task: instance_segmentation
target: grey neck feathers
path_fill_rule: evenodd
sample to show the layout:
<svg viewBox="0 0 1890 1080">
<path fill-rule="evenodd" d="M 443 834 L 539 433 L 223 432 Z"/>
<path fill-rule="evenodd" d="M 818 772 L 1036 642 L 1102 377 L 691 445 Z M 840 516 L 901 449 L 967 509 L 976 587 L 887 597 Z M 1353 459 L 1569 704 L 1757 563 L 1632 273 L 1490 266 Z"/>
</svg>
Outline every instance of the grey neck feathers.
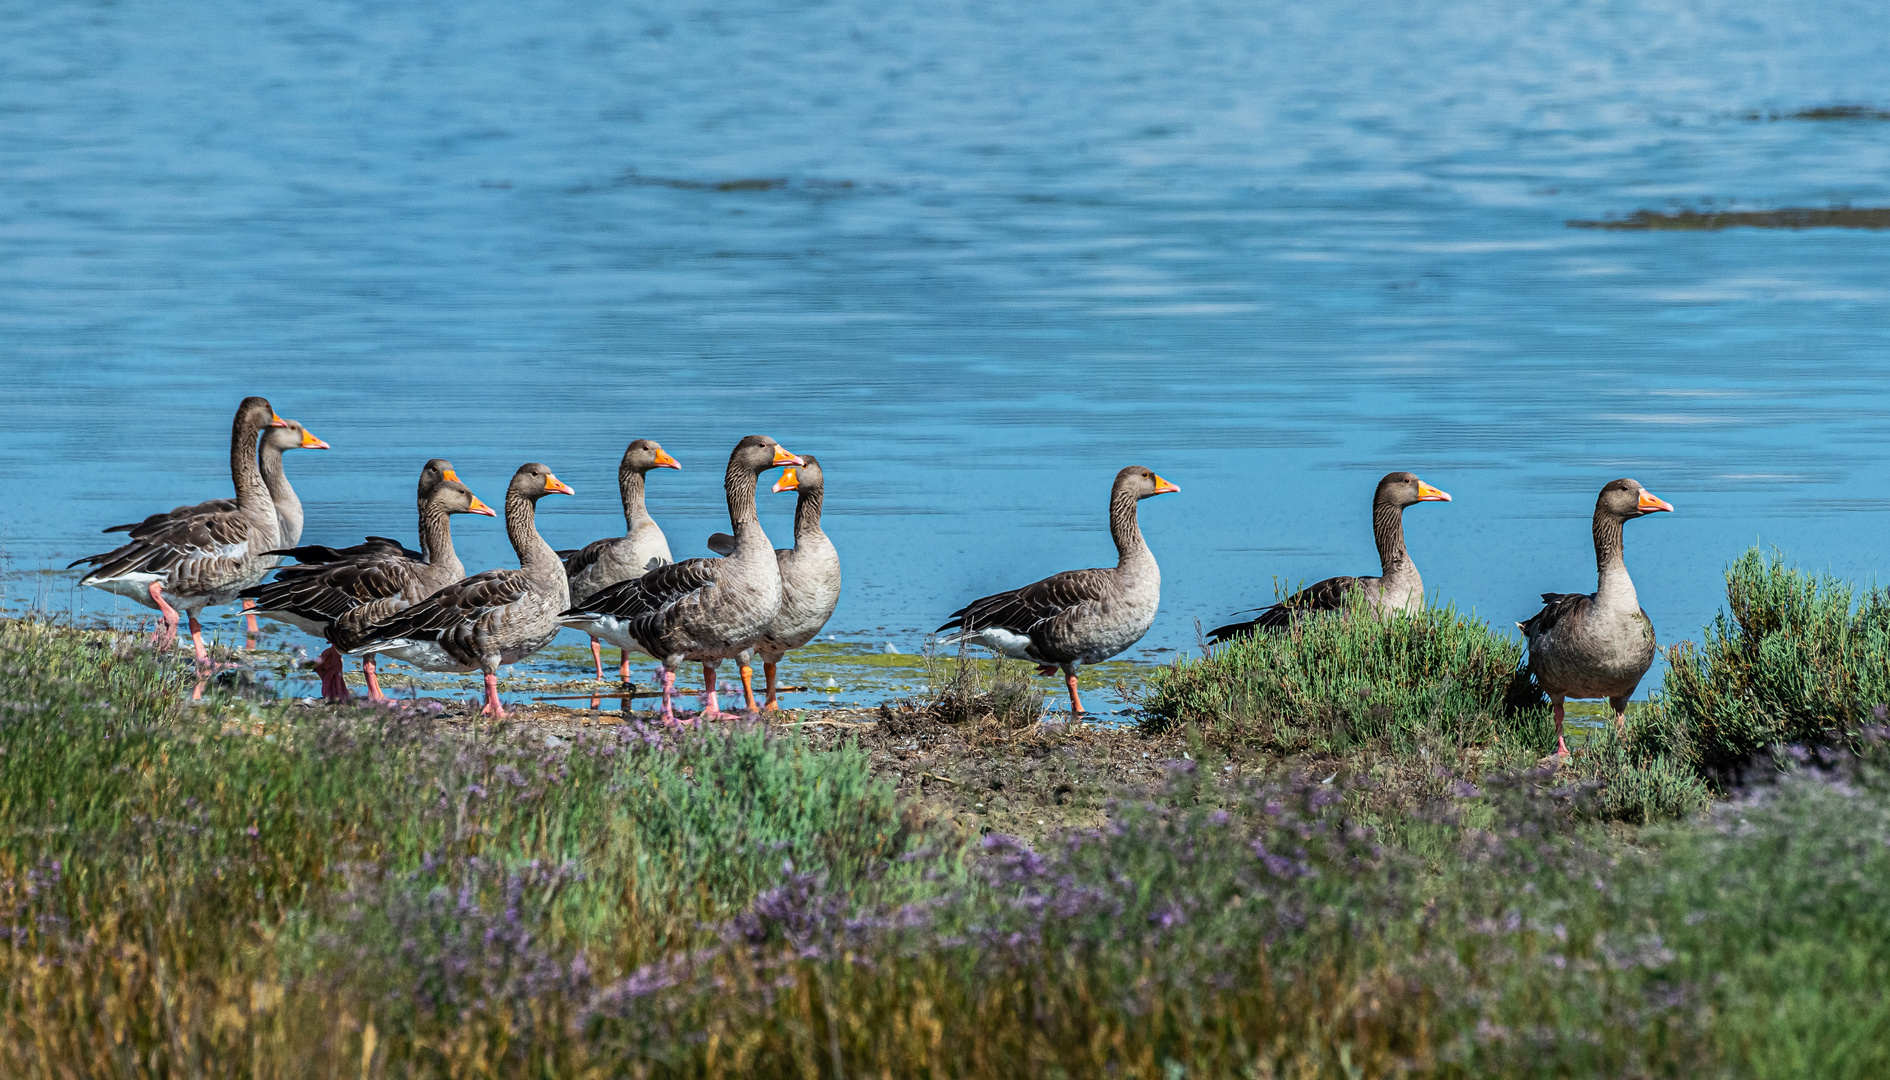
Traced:
<svg viewBox="0 0 1890 1080">
<path fill-rule="evenodd" d="M 1593 520 L 1593 534 L 1598 570 L 1597 601 L 1607 606 L 1624 606 L 1638 609 L 1637 595 L 1625 565 L 1623 519 L 1617 516 L 1597 511 Z"/>
<path fill-rule="evenodd" d="M 450 526 L 450 515 L 445 509 L 432 501 L 423 499 L 419 506 L 419 535 L 421 548 L 430 566 L 451 570 L 458 577 L 464 577 L 464 571 L 453 545 Z M 508 512 L 508 528 L 511 519 Z"/>
<path fill-rule="evenodd" d="M 273 523 L 275 519 L 275 509 L 268 489 L 261 476 L 258 464 L 258 438 L 264 425 L 246 416 L 239 416 L 233 430 L 231 450 L 231 471 L 239 510 L 258 521 L 265 515 Z"/>
<path fill-rule="evenodd" d="M 800 489 L 795 513 L 794 534 L 798 547 L 803 537 L 811 537 L 820 534 L 823 492 L 820 487 Z"/>
<path fill-rule="evenodd" d="M 260 451 L 260 473 L 282 527 L 281 541 L 286 546 L 292 546 L 299 540 L 304 522 L 303 508 L 284 471 L 283 448 L 264 442 Z"/>
<path fill-rule="evenodd" d="M 756 493 L 758 474 L 732 459 L 725 476 L 725 490 L 732 531 L 736 541 L 734 557 L 758 557 L 756 553 L 773 551 L 759 523 L 756 508 Z"/>
<path fill-rule="evenodd" d="M 1375 503 L 1373 509 L 1373 529 L 1375 541 L 1381 563 L 1381 573 L 1386 578 L 1395 578 L 1404 576 L 1415 569 L 1407 552 L 1402 524 L 1403 507 L 1390 503 Z"/>
<path fill-rule="evenodd" d="M 646 508 L 645 497 L 646 486 L 644 473 L 624 465 L 619 472 L 620 493 L 625 517 L 627 534 L 635 533 L 638 529 L 654 523 Z"/>
<path fill-rule="evenodd" d="M 1118 565 L 1123 566 L 1149 553 L 1137 519 L 1137 500 L 1133 494 L 1125 490 L 1112 491 L 1110 507 L 1110 524 L 1112 537 L 1118 550 L 1119 558 Z"/>
<path fill-rule="evenodd" d="M 520 561 L 521 567 L 532 571 L 555 566 L 562 574 L 562 564 L 555 553 L 535 529 L 535 501 L 523 494 L 509 491 L 506 498 L 505 515 L 508 537 Z"/>
</svg>

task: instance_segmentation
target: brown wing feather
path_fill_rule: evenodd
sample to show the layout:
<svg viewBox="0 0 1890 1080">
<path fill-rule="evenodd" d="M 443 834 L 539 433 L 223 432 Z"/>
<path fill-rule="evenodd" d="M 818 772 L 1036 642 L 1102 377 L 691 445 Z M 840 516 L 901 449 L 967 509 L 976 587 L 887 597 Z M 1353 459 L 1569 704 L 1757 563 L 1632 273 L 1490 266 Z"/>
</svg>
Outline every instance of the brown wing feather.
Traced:
<svg viewBox="0 0 1890 1080">
<path fill-rule="evenodd" d="M 238 557 L 246 553 L 250 535 L 250 522 L 238 512 L 230 511 L 179 518 L 168 518 L 143 535 L 110 552 L 84 557 L 74 561 L 68 568 L 84 564 L 93 565 L 87 578 L 108 578 L 130 573 L 168 574 L 182 564 L 202 560 Z"/>
<path fill-rule="evenodd" d="M 612 542 L 623 538 L 613 537 L 595 541 L 578 550 L 560 552 L 568 580 L 573 578 L 596 563 Z"/>
<path fill-rule="evenodd" d="M 129 532 L 134 539 L 144 536 L 169 521 L 205 514 L 231 512 L 237 508 L 237 501 L 233 498 L 219 498 L 198 503 L 178 506 L 169 511 L 155 513 L 139 522 L 118 525 L 106 528 L 103 532 Z"/>
<path fill-rule="evenodd" d="M 1045 650 L 1044 636 L 1052 620 L 1082 604 L 1108 597 L 1108 570 L 1087 569 L 1063 572 L 1017 589 L 981 598 L 954 612 L 951 620 L 939 627 L 939 631 L 961 628 L 970 634 L 987 628 L 1001 628 L 1031 638 L 1033 649 L 1047 660 L 1055 660 Z"/>
<path fill-rule="evenodd" d="M 1341 610 L 1349 595 L 1361 586 L 1366 579 L 1355 576 L 1338 576 L 1319 581 L 1264 609 L 1252 620 L 1227 624 L 1209 631 L 1209 643 L 1218 643 L 1263 630 L 1282 630 L 1289 627 L 1295 617 L 1312 612 Z"/>
<path fill-rule="evenodd" d="M 320 564 L 294 566 L 279 570 L 275 581 L 243 591 L 242 596 L 256 599 L 258 611 L 292 613 L 312 622 L 332 622 L 363 603 L 405 595 L 417 601 L 425 587 L 420 571 L 423 564 L 402 556 L 399 544 L 389 546 L 369 544 L 355 546 L 369 550 L 356 552 L 353 557 Z"/>
<path fill-rule="evenodd" d="M 454 652 L 456 645 L 468 640 L 481 617 L 517 601 L 528 592 L 529 583 L 523 569 L 512 568 L 486 571 L 447 586 L 389 620 L 371 628 L 364 637 L 369 640 L 387 640 L 397 638 L 438 641 Z"/>
<path fill-rule="evenodd" d="M 1551 630 L 1561 620 L 1591 602 L 1593 597 L 1588 594 L 1567 594 L 1545 593 L 1541 595 L 1545 606 L 1538 613 L 1518 626 L 1527 641 Z"/>
<path fill-rule="evenodd" d="M 680 603 L 691 595 L 715 585 L 722 561 L 718 559 L 695 558 L 657 566 L 639 577 L 613 584 L 566 610 L 563 615 L 599 614 L 615 617 L 628 625 L 629 633 L 652 655 L 660 655 L 663 650 L 661 642 L 668 618 Z"/>
</svg>

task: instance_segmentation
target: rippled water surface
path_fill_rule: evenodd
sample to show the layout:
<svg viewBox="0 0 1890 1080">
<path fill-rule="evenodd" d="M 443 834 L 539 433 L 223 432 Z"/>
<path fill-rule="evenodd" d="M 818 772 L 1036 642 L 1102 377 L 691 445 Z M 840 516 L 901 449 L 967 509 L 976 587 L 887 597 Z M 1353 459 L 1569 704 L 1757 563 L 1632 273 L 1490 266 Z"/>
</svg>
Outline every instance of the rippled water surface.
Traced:
<svg viewBox="0 0 1890 1080">
<path fill-rule="evenodd" d="M 1890 25 L 1874 3 L 1128 3 L 369 3 L 129 3 L 0 5 L 0 497 L 9 605 L 70 606 L 72 577 L 38 573 L 105 546 L 98 528 L 228 490 L 224 445 L 236 400 L 260 392 L 335 446 L 290 460 L 313 542 L 412 532 L 412 485 L 424 458 L 444 455 L 490 501 L 521 461 L 543 460 L 580 492 L 540 515 L 554 545 L 575 545 L 620 529 L 613 466 L 629 438 L 657 437 L 687 468 L 653 478 L 651 504 L 680 558 L 725 524 L 718 479 L 730 445 L 754 430 L 821 457 L 848 584 L 834 630 L 908 651 L 963 600 L 1073 566 L 1111 562 L 1103 502 L 1118 467 L 1148 464 L 1184 490 L 1142 505 L 1145 529 L 1164 570 L 1164 610 L 1137 656 L 1193 645 L 1196 624 L 1272 598 L 1272 582 L 1374 570 L 1367 501 L 1380 473 L 1408 467 L 1457 498 L 1410 511 L 1411 550 L 1433 592 L 1504 626 L 1533 612 L 1537 592 L 1594 587 L 1587 518 L 1603 481 L 1634 475 L 1680 510 L 1628 525 L 1629 565 L 1663 640 L 1695 635 L 1719 604 L 1723 563 L 1756 540 L 1844 576 L 1878 576 L 1890 503 L 1889 233 L 1839 230 L 1644 233 L 1571 230 L 1563 222 L 1652 208 L 1890 205 L 1890 123 L 1746 119 L 1842 102 L 1880 105 Z M 511 558 L 498 523 L 460 518 L 459 547 L 474 568 Z M 764 498 L 764 523 L 786 543 L 792 497 Z"/>
</svg>

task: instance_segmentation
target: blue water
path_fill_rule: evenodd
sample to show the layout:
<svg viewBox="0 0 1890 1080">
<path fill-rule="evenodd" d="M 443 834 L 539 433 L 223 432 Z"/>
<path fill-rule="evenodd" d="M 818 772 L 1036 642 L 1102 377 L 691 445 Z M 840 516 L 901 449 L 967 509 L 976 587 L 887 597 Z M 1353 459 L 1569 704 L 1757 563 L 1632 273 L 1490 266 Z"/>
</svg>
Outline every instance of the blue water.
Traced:
<svg viewBox="0 0 1890 1080">
<path fill-rule="evenodd" d="M 1272 598 L 1272 582 L 1374 570 L 1367 501 L 1380 473 L 1408 467 L 1457 498 L 1409 512 L 1412 551 L 1433 593 L 1503 625 L 1532 613 L 1537 592 L 1594 587 L 1587 518 L 1603 481 L 1633 475 L 1680 510 L 1628 525 L 1628 564 L 1664 641 L 1694 635 L 1721 603 L 1723 564 L 1757 540 L 1815 567 L 1866 580 L 1880 574 L 1890 510 L 1890 265 L 1884 233 L 1829 230 L 1682 234 L 1573 231 L 1563 221 L 1679 206 L 1890 205 L 1890 123 L 1751 121 L 1744 114 L 1844 103 L 1880 105 L 1890 23 L 1874 3 L 1345 3 L 1264 5 L 1164 2 L 504 4 L 138 1 L 0 5 L 0 499 L 8 604 L 71 605 L 69 580 L 35 573 L 104 547 L 97 528 L 227 490 L 224 442 L 236 400 L 260 392 L 335 446 L 290 459 L 313 542 L 412 532 L 413 481 L 424 458 L 444 455 L 490 501 L 521 461 L 545 461 L 581 493 L 540 515 L 550 540 L 571 546 L 621 529 L 613 466 L 629 438 L 656 437 L 688 467 L 653 478 L 651 504 L 681 557 L 724 522 L 718 476 L 733 441 L 754 430 L 822 458 L 848 585 L 833 627 L 908 649 L 966 598 L 1114 557 L 1102 519 L 1108 481 L 1123 464 L 1147 464 L 1184 490 L 1142 505 L 1145 529 L 1164 570 L 1164 610 L 1137 655 L 1193 646 L 1196 625 Z M 470 567 L 511 559 L 499 525 L 475 519 L 456 531 Z M 792 497 L 777 496 L 763 520 L 786 543 Z"/>
</svg>

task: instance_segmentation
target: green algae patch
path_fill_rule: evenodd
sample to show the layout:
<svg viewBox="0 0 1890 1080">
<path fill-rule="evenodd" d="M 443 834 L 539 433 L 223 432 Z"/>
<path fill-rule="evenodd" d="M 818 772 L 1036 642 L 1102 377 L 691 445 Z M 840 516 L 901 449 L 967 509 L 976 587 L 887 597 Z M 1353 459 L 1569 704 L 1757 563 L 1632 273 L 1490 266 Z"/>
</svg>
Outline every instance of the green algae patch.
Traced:
<svg viewBox="0 0 1890 1080">
<path fill-rule="evenodd" d="M 1575 219 L 1565 222 L 1571 228 L 1617 231 L 1716 231 L 1733 228 L 1789 229 L 1794 230 L 1820 228 L 1881 229 L 1890 228 L 1890 207 L 1852 208 L 1784 208 L 1767 211 L 1706 211 L 1684 210 L 1669 214 L 1642 210 L 1621 219 L 1586 220 Z"/>
</svg>

